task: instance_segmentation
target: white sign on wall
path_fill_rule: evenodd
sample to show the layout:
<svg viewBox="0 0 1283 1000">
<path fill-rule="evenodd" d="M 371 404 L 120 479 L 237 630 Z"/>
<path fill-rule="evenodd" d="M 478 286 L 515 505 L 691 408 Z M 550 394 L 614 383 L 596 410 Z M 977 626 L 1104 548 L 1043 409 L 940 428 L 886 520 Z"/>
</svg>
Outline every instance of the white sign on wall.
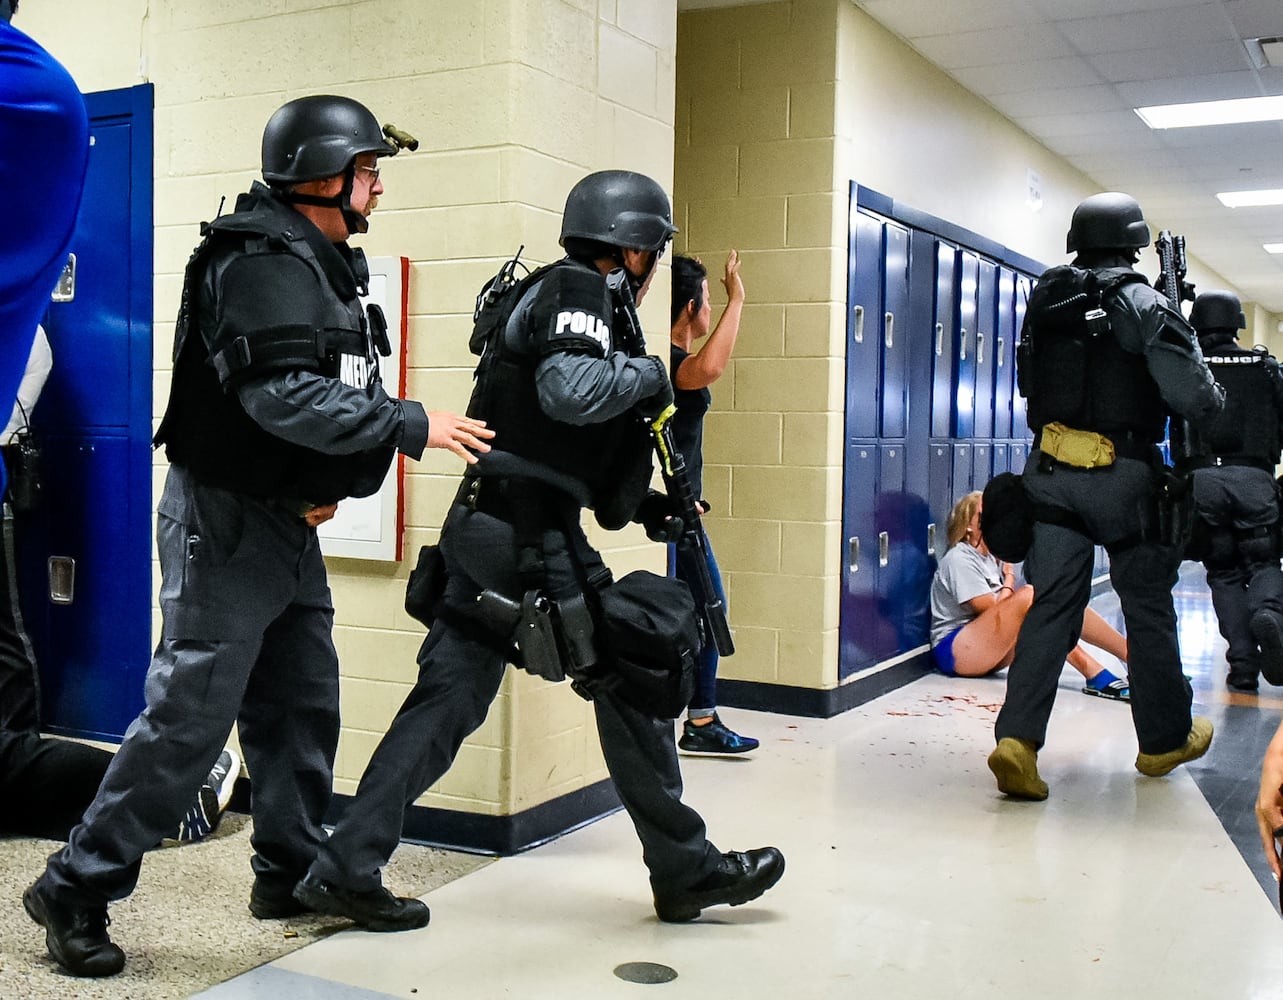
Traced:
<svg viewBox="0 0 1283 1000">
<path fill-rule="evenodd" d="M 400 562 L 402 551 L 404 457 L 398 453 L 380 489 L 370 497 L 346 499 L 340 502 L 335 517 L 317 528 L 322 552 L 329 556 Z M 369 257 L 369 296 L 364 301 L 380 305 L 387 320 L 391 356 L 379 360 L 384 387 L 390 396 L 403 397 L 405 389 L 408 257 Z"/>
</svg>

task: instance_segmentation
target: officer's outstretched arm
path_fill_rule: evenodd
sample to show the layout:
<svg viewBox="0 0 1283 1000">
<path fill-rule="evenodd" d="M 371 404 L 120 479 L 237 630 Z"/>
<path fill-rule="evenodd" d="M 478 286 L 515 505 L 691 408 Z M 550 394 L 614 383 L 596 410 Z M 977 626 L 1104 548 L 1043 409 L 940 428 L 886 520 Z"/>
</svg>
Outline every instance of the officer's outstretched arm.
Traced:
<svg viewBox="0 0 1283 1000">
<path fill-rule="evenodd" d="M 639 402 L 663 390 L 668 384 L 668 375 L 661 361 L 653 356 L 631 358 L 617 351 L 600 358 L 582 352 L 558 351 L 543 357 L 536 370 L 536 383 L 540 405 L 546 414 L 556 420 L 577 425 L 603 422 L 628 411 Z"/>
<path fill-rule="evenodd" d="M 1154 302 L 1141 305 L 1136 312 L 1142 339 L 1141 346 L 1149 372 L 1157 384 L 1164 402 L 1179 416 L 1197 425 L 1216 417 L 1224 405 L 1224 390 L 1215 380 L 1198 348 L 1196 334 L 1183 317 L 1158 296 L 1154 294 Z"/>
<path fill-rule="evenodd" d="M 366 389 L 351 387 L 338 380 L 302 370 L 269 374 L 248 380 L 237 387 L 238 398 L 249 416 L 269 433 L 284 440 L 327 454 L 352 454 L 389 445 L 417 460 L 429 440 L 429 420 L 422 406 L 416 401 L 390 398 L 379 385 Z"/>
</svg>

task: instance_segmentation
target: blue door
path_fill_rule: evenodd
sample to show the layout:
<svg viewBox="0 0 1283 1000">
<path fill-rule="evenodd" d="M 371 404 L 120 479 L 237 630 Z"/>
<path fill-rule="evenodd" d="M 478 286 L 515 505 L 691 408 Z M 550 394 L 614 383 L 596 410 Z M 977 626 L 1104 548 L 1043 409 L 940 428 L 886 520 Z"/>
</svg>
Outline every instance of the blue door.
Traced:
<svg viewBox="0 0 1283 1000">
<path fill-rule="evenodd" d="M 954 437 L 965 439 L 976 436 L 977 356 L 978 342 L 977 288 L 979 260 L 973 253 L 963 250 L 958 253 L 956 296 L 956 351 L 955 416 Z"/>
<path fill-rule="evenodd" d="M 997 344 L 996 279 L 997 266 L 991 261 L 982 258 L 978 263 L 976 306 L 976 339 L 974 413 L 974 437 L 991 438 L 994 434 L 994 411 Z"/>
<path fill-rule="evenodd" d="M 143 681 L 150 658 L 151 598 L 152 234 L 152 86 L 86 95 L 91 127 L 91 146 L 85 191 L 70 252 L 75 255 L 74 291 L 70 301 L 52 303 L 45 322 L 54 357 L 53 369 L 32 421 L 45 446 L 46 495 L 41 509 L 18 536 L 22 599 L 40 668 L 44 728 L 55 732 L 117 739 L 143 706 Z"/>
</svg>

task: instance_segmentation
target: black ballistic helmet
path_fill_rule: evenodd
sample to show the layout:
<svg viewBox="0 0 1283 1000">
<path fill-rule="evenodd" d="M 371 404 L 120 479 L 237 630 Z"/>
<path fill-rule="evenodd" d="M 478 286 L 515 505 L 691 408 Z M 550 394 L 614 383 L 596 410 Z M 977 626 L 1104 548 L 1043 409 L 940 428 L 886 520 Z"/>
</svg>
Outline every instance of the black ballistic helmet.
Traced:
<svg viewBox="0 0 1283 1000">
<path fill-rule="evenodd" d="M 262 140 L 262 172 L 264 180 L 273 185 L 288 185 L 327 178 L 344 173 L 358 154 L 372 152 L 379 156 L 393 154 L 397 150 L 385 140 L 378 121 L 365 106 L 350 98 L 328 95 L 313 95 L 288 102 L 273 114 L 265 127 Z"/>
<path fill-rule="evenodd" d="M 658 252 L 662 250 L 677 230 L 672 221 L 671 205 L 665 192 L 653 179 L 635 172 L 620 170 L 609 170 L 593 173 L 579 181 L 569 193 L 564 212 L 559 243 L 565 248 L 568 240 L 588 240 L 617 247 Z"/>
<path fill-rule="evenodd" d="M 1142 248 L 1150 244 L 1150 231 L 1139 205 L 1131 196 L 1117 192 L 1107 192 L 1094 195 L 1081 202 L 1074 211 L 1067 236 L 1066 247 L 1069 252 L 1098 249 Z"/>
<path fill-rule="evenodd" d="M 1229 291 L 1223 290 L 1210 290 L 1197 296 L 1192 306 L 1189 318 L 1190 323 L 1200 335 L 1207 331 L 1246 329 L 1246 323 L 1239 298 Z"/>
</svg>

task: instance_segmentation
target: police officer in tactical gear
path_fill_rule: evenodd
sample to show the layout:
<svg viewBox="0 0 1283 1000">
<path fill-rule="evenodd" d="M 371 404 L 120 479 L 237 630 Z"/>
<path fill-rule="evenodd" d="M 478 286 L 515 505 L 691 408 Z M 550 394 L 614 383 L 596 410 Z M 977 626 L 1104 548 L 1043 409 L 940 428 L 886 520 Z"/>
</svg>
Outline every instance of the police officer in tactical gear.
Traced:
<svg viewBox="0 0 1283 1000">
<path fill-rule="evenodd" d="M 295 894 L 311 908 L 347 917 L 370 929 L 388 931 L 424 926 L 430 915 L 421 900 L 395 898 L 381 885 L 380 872 L 399 841 L 406 806 L 447 771 L 464 739 L 481 724 L 503 678 L 511 630 L 492 633 L 484 607 L 494 596 L 541 592 L 556 598 L 564 626 L 570 629 L 574 607 L 610 577 L 580 528 L 580 509 L 588 506 L 607 529 L 621 528 L 645 498 L 651 463 L 641 415 L 657 415 L 673 400 L 663 362 L 630 346 L 623 329 L 636 319 L 608 284 L 624 282 L 640 300 L 675 229 L 667 196 L 652 178 L 616 169 L 592 174 L 575 184 L 567 200 L 560 239 L 568 255 L 511 289 L 516 303 L 488 328 L 486 307 L 479 308 L 477 330 L 490 329 L 483 351 L 470 410 L 496 429 L 498 447 L 468 472 L 443 528 L 440 549 L 448 575 L 441 610 L 419 653 L 419 679 L 372 757 L 355 796 Z M 642 712 L 613 689 L 591 689 L 601 746 L 614 785 L 639 834 L 660 920 L 691 921 L 708 905 L 746 903 L 771 887 L 783 873 L 784 859 L 775 847 L 723 855 L 707 839 L 702 818 L 683 802 L 672 722 Z M 561 663 L 537 661 L 536 646 L 521 642 L 525 669 L 554 680 L 562 674 Z"/>
<path fill-rule="evenodd" d="M 290 101 L 272 116 L 263 135 L 263 178 L 237 200 L 236 211 L 208 225 L 187 269 L 176 333 L 170 402 L 157 435 L 171 463 L 158 509 L 157 540 L 161 569 L 162 634 L 146 681 L 146 709 L 131 726 L 84 818 L 23 899 L 29 915 L 44 927 L 52 958 L 76 976 L 112 975 L 124 965 L 124 953 L 107 937 L 107 904 L 131 894 L 143 854 L 173 828 L 222 749 L 227 732 L 236 724 L 253 784 L 253 884 L 249 909 L 258 919 L 290 916 L 303 911 L 291 894 L 321 845 L 339 730 L 339 668 L 332 637 L 333 609 L 315 529 L 343 498 L 377 491 L 397 450 L 418 459 L 426 446 L 485 451 L 489 431 L 472 418 L 426 412 L 418 402 L 389 398 L 379 381 L 377 316 L 359 302 L 369 276 L 361 251 L 346 244 L 349 233 L 361 230 L 381 191 L 377 158 L 393 153 L 369 109 L 345 97 L 317 96 Z"/>
<path fill-rule="evenodd" d="M 1014 797 L 1041 801 L 1049 792 L 1036 767 L 1066 656 L 1078 640 L 1081 620 L 1090 595 L 1094 543 L 1104 545 L 1109 553 L 1111 581 L 1121 603 L 1128 641 L 1133 716 L 1140 752 L 1134 765 L 1145 775 L 1158 776 L 1205 753 L 1213 732 L 1209 721 L 1191 717 L 1191 691 L 1181 668 L 1172 595 L 1181 552 L 1157 533 L 1156 482 L 1164 470 L 1157 449 L 1169 411 L 1200 425 L 1220 412 L 1223 396 L 1202 358 L 1191 326 L 1132 268 L 1151 235 L 1138 203 L 1123 193 L 1104 193 L 1087 198 L 1074 210 L 1066 247 L 1077 255 L 1072 265 L 1045 272 L 1031 296 L 1018 359 L 1018 375 L 1036 437 L 1022 480 L 1036 520 L 1024 571 L 1036 594 L 1016 646 L 1004 704 L 996 723 L 997 746 L 988 760 L 1001 792 Z"/>
<path fill-rule="evenodd" d="M 1283 373 L 1275 359 L 1262 348 L 1250 350 L 1239 345 L 1236 332 L 1246 326 L 1239 299 L 1229 291 L 1213 290 L 1196 296 L 1189 319 L 1197 333 L 1203 354 L 1226 396 L 1225 408 L 1216 419 L 1191 436 L 1185 466 L 1192 471 L 1194 504 L 1200 522 L 1190 554 L 1204 563 L 1220 630 L 1227 642 L 1228 686 L 1237 691 L 1257 691 L 1259 671 L 1271 684 L 1283 684 L 1283 573 L 1280 569 L 1278 539 L 1279 506 L 1274 472 L 1283 442 Z"/>
</svg>

